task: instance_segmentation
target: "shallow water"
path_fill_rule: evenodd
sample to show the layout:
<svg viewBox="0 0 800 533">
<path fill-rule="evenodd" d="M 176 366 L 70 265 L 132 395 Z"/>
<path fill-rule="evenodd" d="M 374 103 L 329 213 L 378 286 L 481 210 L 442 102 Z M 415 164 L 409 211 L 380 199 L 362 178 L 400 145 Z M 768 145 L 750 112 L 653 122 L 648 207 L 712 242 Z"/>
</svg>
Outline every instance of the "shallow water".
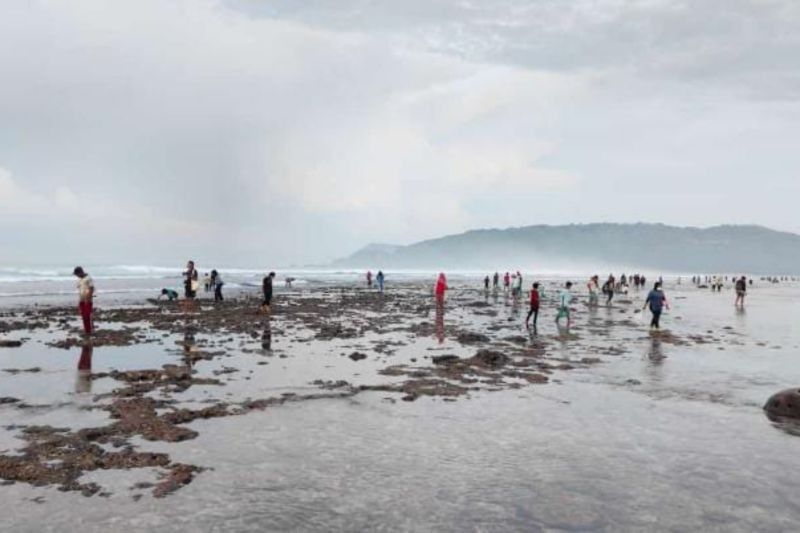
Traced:
<svg viewBox="0 0 800 533">
<path fill-rule="evenodd" d="M 796 363 L 800 333 L 793 325 L 800 290 L 795 286 L 757 287 L 749 295 L 745 314 L 734 311 L 731 291 L 716 294 L 684 286 L 667 288 L 674 305 L 662 324 L 677 335 L 703 334 L 708 342 L 681 346 L 650 335 L 629 304 L 591 311 L 578 304 L 571 335 L 558 335 L 550 312 L 542 313 L 539 333 L 554 354 L 572 362 L 612 346 L 625 351 L 620 355 L 602 355 L 603 362 L 552 375 L 551 383 L 513 390 L 475 392 L 454 402 L 425 397 L 409 404 L 388 393 L 363 393 L 352 398 L 287 404 L 243 416 L 192 422 L 198 438 L 180 443 L 142 443 L 143 449 L 168 451 L 174 460 L 211 467 L 189 485 L 165 499 L 132 500 L 130 486 L 143 471 L 91 473 L 113 486 L 108 500 L 19 484 L 0 488 L 8 505 L 0 517 L 0 529 L 12 531 L 204 530 L 445 531 L 664 530 L 771 531 L 794 530 L 800 515 L 793 472 L 800 466 L 800 440 L 766 418 L 760 407 L 772 392 L 800 384 L 800 367 Z M 429 337 L 356 363 L 342 356 L 358 344 L 369 350 L 370 337 L 337 343 L 295 342 L 304 332 L 287 333 L 279 319 L 275 322 L 271 350 L 262 352 L 260 336 L 234 356 L 210 362 L 201 372 L 209 375 L 229 363 L 240 371 L 226 376 L 228 393 L 247 397 L 282 388 L 305 388 L 312 379 L 343 379 L 368 381 L 376 368 L 432 354 L 474 352 L 448 338 Z M 0 376 L 3 393 L 29 391 L 31 399 L 80 399 L 72 387 L 79 350 L 39 350 L 29 342 L 23 348 L 0 350 L 0 368 L 42 366 L 47 373 Z M 163 346 L 95 349 L 96 368 L 123 368 L 141 355 L 149 366 L 176 358 L 169 341 Z M 443 319 L 447 326 L 468 322 L 472 328 L 487 327 L 522 312 L 498 297 L 496 317 L 472 317 L 462 308 L 448 308 Z M 85 415 L 65 406 L 39 416 L 62 417 L 72 425 Z M 630 316 L 632 325 L 606 325 L 606 317 Z M 16 411 L 0 406 L 4 422 Z M 186 400 L 201 393 L 194 386 Z M 644 294 L 629 295 L 638 304 Z"/>
</svg>

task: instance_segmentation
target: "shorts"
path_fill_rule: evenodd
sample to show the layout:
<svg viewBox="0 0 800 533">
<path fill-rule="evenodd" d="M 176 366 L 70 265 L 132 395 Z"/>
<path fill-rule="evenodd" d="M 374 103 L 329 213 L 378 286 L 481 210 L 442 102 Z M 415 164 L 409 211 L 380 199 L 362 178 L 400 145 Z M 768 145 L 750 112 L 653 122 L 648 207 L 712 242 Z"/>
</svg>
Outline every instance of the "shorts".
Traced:
<svg viewBox="0 0 800 533">
<path fill-rule="evenodd" d="M 565 317 L 569 319 L 570 317 L 570 311 L 569 307 L 559 307 L 557 317 L 558 319 L 563 318 Z"/>
<path fill-rule="evenodd" d="M 737 296 L 742 297 L 744 297 L 746 293 L 746 291 L 742 290 L 737 290 L 736 292 Z"/>
</svg>

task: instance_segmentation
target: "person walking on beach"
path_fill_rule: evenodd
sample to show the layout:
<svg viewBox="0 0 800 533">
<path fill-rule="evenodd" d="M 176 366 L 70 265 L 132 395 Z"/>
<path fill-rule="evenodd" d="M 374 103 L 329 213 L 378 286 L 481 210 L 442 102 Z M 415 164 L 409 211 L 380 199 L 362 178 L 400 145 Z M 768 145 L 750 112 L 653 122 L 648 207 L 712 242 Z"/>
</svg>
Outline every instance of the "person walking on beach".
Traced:
<svg viewBox="0 0 800 533">
<path fill-rule="evenodd" d="M 222 279 L 217 270 L 212 270 L 211 275 L 211 283 L 213 287 L 214 291 L 214 296 L 215 302 L 219 302 L 223 301 L 222 286 L 223 288 L 224 283 Z"/>
<path fill-rule="evenodd" d="M 593 307 L 597 306 L 599 302 L 599 298 L 598 293 L 600 289 L 599 286 L 599 277 L 596 275 L 592 276 L 587 284 L 588 292 L 589 290 L 589 305 Z"/>
<path fill-rule="evenodd" d="M 559 295 L 559 306 L 555 321 L 557 325 L 559 324 L 561 319 L 565 317 L 567 320 L 567 328 L 569 328 L 571 324 L 570 304 L 572 299 L 571 292 L 572 282 L 568 280 Z"/>
<path fill-rule="evenodd" d="M 615 280 L 613 275 L 609 275 L 608 279 L 605 283 L 602 288 L 602 292 L 606 295 L 607 299 L 606 305 L 610 306 L 614 295 L 615 287 Z"/>
<path fill-rule="evenodd" d="M 510 282 L 511 278 L 509 272 L 506 272 L 503 279 L 504 291 L 506 291 L 507 292 L 510 286 Z"/>
<path fill-rule="evenodd" d="M 87 274 L 81 266 L 77 266 L 72 273 L 79 279 L 77 284 L 79 299 L 79 313 L 82 319 L 85 336 L 91 336 L 94 330 L 93 317 L 93 299 L 95 290 L 92 278 Z"/>
<path fill-rule="evenodd" d="M 643 309 L 647 308 L 648 306 L 652 314 L 652 319 L 650 325 L 651 329 L 660 329 L 660 319 L 663 309 L 664 308 L 669 309 L 669 305 L 662 289 L 661 282 L 656 282 L 653 289 L 649 293 L 646 299 Z"/>
<path fill-rule="evenodd" d="M 434 291 L 437 300 L 440 301 L 444 299 L 445 293 L 448 288 L 447 283 L 446 277 L 444 273 L 440 273 L 437 280 Z"/>
<path fill-rule="evenodd" d="M 530 293 L 530 309 L 525 322 L 526 328 L 530 328 L 529 323 L 532 315 L 533 317 L 533 325 L 534 333 L 537 329 L 537 323 L 539 311 L 540 303 L 539 283 L 535 282 L 532 286 L 532 289 Z"/>
<path fill-rule="evenodd" d="M 372 287 L 372 274 L 371 270 L 368 270 L 366 274 L 367 287 L 370 288 Z"/>
<path fill-rule="evenodd" d="M 188 299 L 195 299 L 198 286 L 198 271 L 196 270 L 194 261 L 190 260 L 187 264 L 187 270 L 183 273 L 184 279 L 185 297 Z"/>
<path fill-rule="evenodd" d="M 516 278 L 515 295 L 518 299 L 522 297 L 523 287 L 523 279 L 522 275 L 520 271 L 516 271 Z"/>
<path fill-rule="evenodd" d="M 747 287 L 746 276 L 742 276 L 736 281 L 735 285 L 736 295 L 735 306 L 738 307 L 744 308 L 744 299 L 746 295 Z"/>
<path fill-rule="evenodd" d="M 486 292 L 487 290 L 487 293 L 489 289 L 490 279 L 488 275 L 484 278 L 484 286 Z"/>
<path fill-rule="evenodd" d="M 383 270 L 379 270 L 376 276 L 376 281 L 378 285 L 379 292 L 382 293 L 384 292 L 384 285 L 385 277 L 382 271 Z"/>
<path fill-rule="evenodd" d="M 500 273 L 496 272 L 494 274 L 492 284 L 493 282 L 493 291 L 497 291 L 499 287 L 499 274 Z"/>
<path fill-rule="evenodd" d="M 273 295 L 273 280 L 275 276 L 275 272 L 271 272 L 263 278 L 262 288 L 263 296 L 263 300 L 261 310 L 266 313 L 271 314 L 271 303 Z"/>
</svg>

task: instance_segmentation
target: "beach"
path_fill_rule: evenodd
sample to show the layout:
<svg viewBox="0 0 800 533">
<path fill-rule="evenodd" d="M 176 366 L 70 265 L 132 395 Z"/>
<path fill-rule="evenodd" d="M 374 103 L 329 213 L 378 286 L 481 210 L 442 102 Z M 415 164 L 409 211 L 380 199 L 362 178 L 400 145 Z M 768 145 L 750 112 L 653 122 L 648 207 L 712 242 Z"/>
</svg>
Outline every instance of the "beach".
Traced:
<svg viewBox="0 0 800 533">
<path fill-rule="evenodd" d="M 787 421 L 769 421 L 761 407 L 773 392 L 800 384 L 800 371 L 794 361 L 800 338 L 792 323 L 800 290 L 796 283 L 754 283 L 743 311 L 734 309 L 730 282 L 720 294 L 669 278 L 665 290 L 672 306 L 655 333 L 640 316 L 646 290 L 617 295 L 611 306 L 587 307 L 584 278 L 575 278 L 572 328 L 555 327 L 556 297 L 564 278 L 542 278 L 543 298 L 537 335 L 525 329 L 526 299 L 516 301 L 503 291 L 484 291 L 478 278 L 454 276 L 443 306 L 432 295 L 433 278 L 388 276 L 386 293 L 366 288 L 360 279 L 313 279 L 285 289 L 278 279 L 272 315 L 259 313 L 258 287 L 242 279 L 222 304 L 204 295 L 195 302 L 157 302 L 148 291 L 119 293 L 98 302 L 97 331 L 90 344 L 82 339 L 73 294 L 38 305 L 36 296 L 16 296 L 0 310 L 0 339 L 21 344 L 0 349 L 0 488 L 8 504 L 0 523 L 4 531 L 153 530 L 451 530 L 790 530 L 800 517 L 800 507 L 793 501 L 796 427 Z"/>
</svg>

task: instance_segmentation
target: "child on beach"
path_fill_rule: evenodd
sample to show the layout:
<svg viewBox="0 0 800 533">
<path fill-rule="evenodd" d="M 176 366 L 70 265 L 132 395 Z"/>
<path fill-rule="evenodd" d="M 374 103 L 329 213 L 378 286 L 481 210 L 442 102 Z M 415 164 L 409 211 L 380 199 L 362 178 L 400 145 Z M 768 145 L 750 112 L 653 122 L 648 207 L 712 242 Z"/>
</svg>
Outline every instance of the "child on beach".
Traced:
<svg viewBox="0 0 800 533">
<path fill-rule="evenodd" d="M 159 299 L 163 298 L 161 297 L 165 297 L 170 301 L 174 301 L 178 299 L 178 292 L 174 290 L 166 288 L 162 288 L 161 292 L 158 298 Z"/>
<path fill-rule="evenodd" d="M 535 282 L 532 286 L 532 289 L 530 293 L 530 309 L 525 322 L 527 328 L 529 328 L 529 322 L 532 315 L 533 317 L 533 327 L 535 332 L 537 328 L 537 323 L 540 304 L 539 282 Z"/>
</svg>

